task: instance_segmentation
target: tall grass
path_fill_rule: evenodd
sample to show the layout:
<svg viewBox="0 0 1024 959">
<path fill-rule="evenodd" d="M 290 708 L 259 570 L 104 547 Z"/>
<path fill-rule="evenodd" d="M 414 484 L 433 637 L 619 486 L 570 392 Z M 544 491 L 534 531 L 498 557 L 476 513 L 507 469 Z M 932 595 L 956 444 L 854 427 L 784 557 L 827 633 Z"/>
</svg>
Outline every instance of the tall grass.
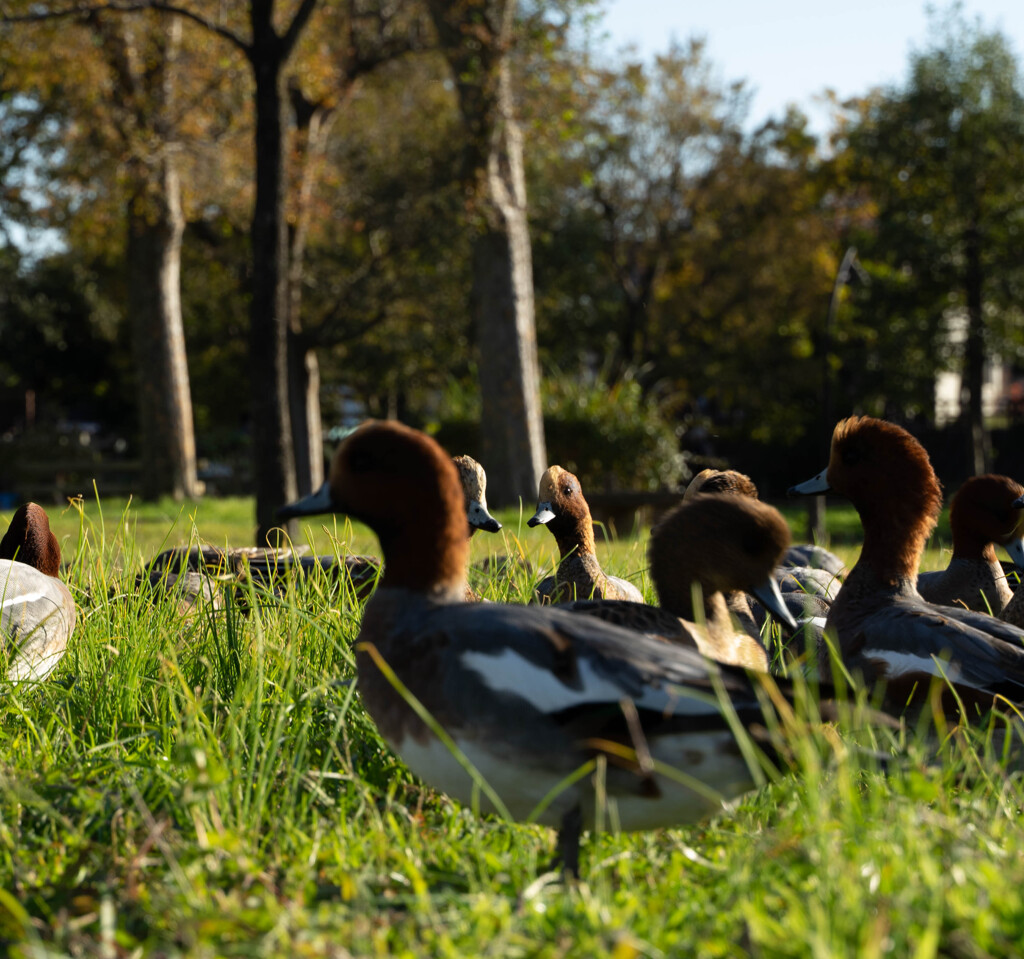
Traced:
<svg viewBox="0 0 1024 959">
<path fill-rule="evenodd" d="M 143 508 L 90 504 L 52 516 L 71 562 L 66 575 L 80 607 L 79 623 L 70 650 L 50 682 L 0 689 L 0 941 L 11 956 L 172 956 L 432 955 L 443 956 L 1010 956 L 1024 953 L 1024 838 L 1019 819 L 1024 790 L 1003 750 L 1020 745 L 1017 727 L 924 728 L 881 738 L 855 720 L 793 736 L 785 773 L 706 822 L 677 829 L 586 838 L 581 883 L 566 886 L 544 871 L 555 850 L 551 830 L 474 815 L 414 780 L 381 740 L 355 692 L 352 649 L 361 613 L 359 603 L 327 574 L 287 582 L 279 595 L 255 587 L 225 588 L 225 609 L 204 609 L 187 619 L 129 587 L 128 577 L 163 546 L 181 542 L 248 543 L 248 504 L 205 523 L 209 503 L 155 519 Z M 474 537 L 473 556 L 521 555 L 535 565 L 506 575 L 473 573 L 486 597 L 520 602 L 552 554 L 551 538 L 504 514 L 504 534 Z M 330 521 L 307 527 L 317 553 L 376 551 L 365 531 Z M 637 580 L 650 595 L 643 539 L 598 546 L 607 571 Z M 862 745 L 894 755 L 885 773 Z"/>
</svg>

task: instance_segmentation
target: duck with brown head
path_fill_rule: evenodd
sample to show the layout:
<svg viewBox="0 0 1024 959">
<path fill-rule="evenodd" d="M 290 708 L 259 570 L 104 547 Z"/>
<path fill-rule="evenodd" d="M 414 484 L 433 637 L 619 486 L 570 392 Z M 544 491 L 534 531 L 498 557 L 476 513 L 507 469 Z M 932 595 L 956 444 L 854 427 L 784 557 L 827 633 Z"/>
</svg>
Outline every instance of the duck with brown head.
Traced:
<svg viewBox="0 0 1024 959">
<path fill-rule="evenodd" d="M 17 510 L 0 544 L 0 638 L 3 668 L 8 681 L 41 681 L 48 677 L 63 656 L 76 621 L 75 605 L 69 590 L 60 579 L 61 553 L 56 538 L 51 531 L 45 509 L 34 503 L 28 503 Z"/>
<path fill-rule="evenodd" d="M 1007 476 L 991 474 L 972 477 L 965 481 L 953 498 L 950 508 L 950 524 L 952 535 L 952 557 L 947 568 L 941 571 L 919 573 L 917 590 L 928 602 L 944 605 L 957 605 L 981 612 L 1000 613 L 1013 596 L 1004 571 L 996 556 L 994 545 L 1001 545 L 1018 565 L 1024 565 L 1024 514 L 1012 505 L 1024 492 L 1024 487 Z"/>
<path fill-rule="evenodd" d="M 759 738 L 767 721 L 759 697 L 761 681 L 742 670 L 715 666 L 698 653 L 596 620 L 547 607 L 462 603 L 467 553 L 464 512 L 456 469 L 430 437 L 395 423 L 368 423 L 348 437 L 334 458 L 326 496 L 289 507 L 292 516 L 319 510 L 340 510 L 370 525 L 380 539 L 385 561 L 381 584 L 366 604 L 356 649 L 358 691 L 385 740 L 428 783 L 467 804 L 480 796 L 466 762 L 487 782 L 481 808 L 561 827 L 560 848 L 566 868 L 576 871 L 580 828 L 595 823 L 595 798 L 587 776 L 565 785 L 573 773 L 602 756 L 607 763 L 606 796 L 616 804 L 620 826 L 627 831 L 683 823 L 723 808 L 722 801 L 752 788 L 754 780 L 734 734 L 736 718 Z M 449 735 L 457 753 L 438 739 L 411 704 L 413 697 Z M 692 788 L 658 771 L 657 762 L 682 770 L 701 786 Z"/>
<path fill-rule="evenodd" d="M 636 586 L 623 579 L 605 574 L 597 558 L 592 517 L 576 476 L 556 465 L 547 468 L 540 481 L 538 505 L 535 513 L 528 521 L 528 526 L 546 525 L 556 540 L 560 556 L 555 576 L 544 579 L 537 587 L 538 599 L 542 602 L 570 601 L 577 599 L 620 600 L 643 603 L 643 596 Z"/>
<path fill-rule="evenodd" d="M 891 709 L 925 701 L 932 681 L 949 679 L 962 701 L 973 709 L 990 707 L 998 695 L 1018 704 L 1024 701 L 1024 633 L 993 618 L 971 611 L 932 606 L 917 591 L 917 573 L 923 548 L 934 527 L 941 507 L 941 489 L 925 450 L 913 436 L 897 425 L 868 417 L 851 417 L 835 426 L 828 468 L 811 480 L 792 488 L 793 493 L 819 493 L 831 490 L 850 499 L 860 516 L 865 536 L 860 556 L 831 607 L 826 627 L 836 635 L 842 659 L 851 670 L 861 673 L 868 685 L 883 684 Z M 826 649 L 820 658 L 823 671 L 830 666 Z"/>
<path fill-rule="evenodd" d="M 559 606 L 699 649 L 703 654 L 723 663 L 766 671 L 769 665 L 768 653 L 751 623 L 749 632 L 734 611 L 741 608 L 749 619 L 749 607 L 732 599 L 735 593 L 748 592 L 793 630 L 797 627 L 781 596 L 772 572 L 789 543 L 789 529 L 784 519 L 775 508 L 748 497 L 718 493 L 691 497 L 667 514 L 651 531 L 648 553 L 651 574 L 661 606 L 617 601 L 583 600 Z"/>
<path fill-rule="evenodd" d="M 468 523 L 467 542 L 476 531 L 499 532 L 503 525 L 489 513 L 486 501 L 486 474 L 481 464 L 467 454 L 453 457 L 453 464 L 456 469 L 464 502 L 464 513 Z M 346 575 L 353 585 L 357 596 L 363 597 L 369 594 L 377 583 L 382 561 L 374 557 L 351 556 L 346 558 Z M 279 510 L 279 517 L 285 519 L 304 514 L 292 508 L 309 503 L 312 510 L 329 501 L 331 482 L 330 476 L 318 491 L 296 504 Z M 477 602 L 479 598 L 467 583 L 463 599 Z M 319 561 L 324 568 L 331 569 L 331 558 L 323 557 Z"/>
</svg>

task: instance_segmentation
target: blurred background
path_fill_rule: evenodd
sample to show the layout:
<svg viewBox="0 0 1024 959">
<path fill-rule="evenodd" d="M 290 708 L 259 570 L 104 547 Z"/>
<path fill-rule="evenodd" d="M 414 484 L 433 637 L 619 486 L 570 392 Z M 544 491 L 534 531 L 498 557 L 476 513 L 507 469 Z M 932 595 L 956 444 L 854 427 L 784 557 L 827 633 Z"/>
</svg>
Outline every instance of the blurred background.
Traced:
<svg viewBox="0 0 1024 959">
<path fill-rule="evenodd" d="M 984 470 L 1024 475 L 1024 96 L 1021 11 L 978 3 L 939 8 L 889 2 L 825 15 L 810 4 L 715 3 L 718 19 L 680 3 L 458 0 L 187 4 L 151 11 L 6 1 L 0 11 L 0 506 L 92 492 L 150 497 L 255 494 L 258 539 L 273 525 L 273 508 L 318 484 L 336 442 L 365 416 L 397 417 L 484 461 L 495 507 L 535 497 L 538 473 L 551 461 L 579 474 L 586 492 L 674 490 L 706 465 L 749 472 L 767 499 L 823 468 L 834 421 L 855 412 L 890 417 L 920 436 L 947 486 Z"/>
</svg>

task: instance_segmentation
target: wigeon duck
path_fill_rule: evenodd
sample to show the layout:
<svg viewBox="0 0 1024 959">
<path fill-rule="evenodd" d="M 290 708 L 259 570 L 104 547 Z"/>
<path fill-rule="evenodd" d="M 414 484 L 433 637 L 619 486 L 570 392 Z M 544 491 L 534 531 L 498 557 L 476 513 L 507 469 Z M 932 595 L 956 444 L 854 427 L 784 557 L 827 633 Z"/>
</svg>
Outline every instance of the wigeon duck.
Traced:
<svg viewBox="0 0 1024 959">
<path fill-rule="evenodd" d="M 928 687 L 935 676 L 950 680 L 961 701 L 974 707 L 989 708 L 997 695 L 1016 703 L 1024 701 L 1024 633 L 983 613 L 927 604 L 916 590 L 918 564 L 926 541 L 934 528 L 941 504 L 941 490 L 924 448 L 907 431 L 891 423 L 867 417 L 854 417 L 839 422 L 834 431 L 828 468 L 812 479 L 792 488 L 793 493 L 816 494 L 832 490 L 850 499 L 860 516 L 864 532 L 862 553 L 829 611 L 827 629 L 837 636 L 842 659 L 852 671 L 861 673 L 868 684 L 884 683 L 888 706 L 899 709 L 928 695 Z M 827 650 L 822 650 L 822 672 L 830 665 Z"/>
<path fill-rule="evenodd" d="M 467 538 L 471 538 L 477 530 L 496 533 L 502 529 L 502 524 L 489 513 L 486 502 L 486 475 L 482 466 L 473 458 L 465 454 L 453 457 L 463 497 L 464 512 L 468 522 Z M 345 570 L 358 598 L 365 598 L 372 590 L 380 577 L 381 560 L 370 556 L 347 556 L 345 560 Z M 316 492 L 302 501 L 314 504 L 319 502 L 328 503 L 330 494 L 329 478 Z M 327 569 L 335 568 L 334 557 L 322 557 L 315 561 Z M 288 519 L 301 514 L 289 512 L 291 507 L 287 506 L 278 511 L 279 518 Z M 479 597 L 467 583 L 465 600 L 478 601 Z M 329 512 L 326 508 L 318 512 Z M 311 508 L 308 512 L 317 512 Z"/>
<path fill-rule="evenodd" d="M 564 601 L 589 598 L 609 600 L 621 600 L 639 603 L 644 601 L 639 589 L 627 580 L 604 574 L 597 558 L 591 513 L 576 476 L 556 465 L 549 467 L 541 477 L 537 510 L 528 521 L 528 526 L 546 525 L 553 535 L 559 548 L 560 558 L 555 575 L 544 579 L 537 587 L 537 594 L 542 602 Z"/>
<path fill-rule="evenodd" d="M 813 544 L 791 544 L 779 564 L 776 576 L 783 593 L 798 592 L 817 595 L 829 602 L 837 594 L 847 570 L 842 560 L 828 550 Z M 735 470 L 705 469 L 696 475 L 688 485 L 684 495 L 684 502 L 702 493 L 728 493 L 755 499 L 759 497 L 758 487 L 748 476 Z"/>
<path fill-rule="evenodd" d="M 478 530 L 497 532 L 501 530 L 502 524 L 488 512 L 486 498 L 486 474 L 481 464 L 467 454 L 452 457 L 457 469 L 464 497 L 464 503 L 470 529 L 468 535 L 472 536 Z"/>
<path fill-rule="evenodd" d="M 812 544 L 790 544 L 773 573 L 790 619 L 784 619 L 757 599 L 751 600 L 746 593 L 732 592 L 727 599 L 732 613 L 752 636 L 759 637 L 769 612 L 780 625 L 780 639 L 784 649 L 798 655 L 817 649 L 821 639 L 831 601 L 841 586 L 841 578 L 848 572 L 842 560 L 829 551 Z M 704 469 L 691 480 L 684 495 L 685 502 L 704 492 L 730 494 L 757 500 L 759 495 L 756 484 L 746 474 L 733 470 Z"/>
<path fill-rule="evenodd" d="M 61 559 L 60 548 L 51 530 L 45 509 L 34 503 L 28 503 L 17 510 L 6 533 L 0 542 L 0 621 L 6 677 L 10 681 L 42 681 L 50 675 L 64 654 L 76 620 L 75 604 L 69 590 L 59 578 Z"/>
<path fill-rule="evenodd" d="M 558 606 L 593 615 L 622 626 L 697 648 L 703 654 L 724 663 L 766 671 L 769 664 L 768 654 L 750 620 L 750 606 L 730 601 L 734 592 L 747 591 L 759 599 L 770 611 L 793 629 L 797 626 L 784 604 L 772 572 L 789 543 L 789 528 L 778 510 L 755 499 L 721 494 L 704 494 L 683 502 L 666 515 L 652 530 L 648 550 L 651 577 L 659 597 L 659 608 L 639 603 L 586 600 Z"/>
<path fill-rule="evenodd" d="M 696 652 L 588 617 L 540 606 L 463 603 L 468 547 L 462 498 L 454 465 L 432 438 L 393 422 L 369 422 L 346 438 L 330 468 L 329 495 L 292 504 L 291 515 L 326 509 L 345 512 L 370 526 L 378 535 L 385 560 L 381 584 L 366 604 L 356 648 L 357 685 L 365 706 L 386 741 L 419 777 L 461 802 L 560 827 L 559 847 L 565 869 L 576 871 L 580 828 L 593 826 L 600 817 L 587 771 L 596 762 L 607 763 L 603 793 L 614 808 L 610 819 L 627 831 L 688 822 L 720 809 L 723 800 L 751 789 L 755 781 L 734 731 L 740 723 L 756 735 L 767 723 L 758 694 L 764 680 L 743 670 L 715 666 Z"/>
<path fill-rule="evenodd" d="M 967 479 L 954 496 L 950 506 L 950 521 L 953 551 L 949 566 L 943 571 L 918 573 L 918 591 L 928 602 L 944 605 L 961 605 L 974 610 L 998 614 L 1010 601 L 1013 595 L 1004 571 L 996 556 L 994 545 L 1001 545 L 1016 563 L 1024 565 L 1024 513 L 1014 508 L 1013 503 L 1024 494 L 1024 487 L 1009 477 L 991 474 Z"/>
</svg>

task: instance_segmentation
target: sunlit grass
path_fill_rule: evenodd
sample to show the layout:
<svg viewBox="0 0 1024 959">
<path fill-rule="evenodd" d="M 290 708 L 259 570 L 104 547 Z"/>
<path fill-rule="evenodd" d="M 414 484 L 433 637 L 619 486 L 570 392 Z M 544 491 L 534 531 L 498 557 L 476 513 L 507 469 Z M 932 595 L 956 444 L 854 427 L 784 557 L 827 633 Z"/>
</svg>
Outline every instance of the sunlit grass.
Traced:
<svg viewBox="0 0 1024 959">
<path fill-rule="evenodd" d="M 355 691 L 352 652 L 362 610 L 325 574 L 290 582 L 280 596 L 254 589 L 226 593 L 226 607 L 184 619 L 125 586 L 124 573 L 167 546 L 197 542 L 248 545 L 252 504 L 236 499 L 174 508 L 102 503 L 49 512 L 71 562 L 67 575 L 79 604 L 79 624 L 70 650 L 50 682 L 0 690 L 0 940 L 11 955 L 135 955 L 742 956 L 1012 956 L 1024 948 L 1024 835 L 1018 819 L 1024 800 L 1021 778 L 996 760 L 1007 739 L 1019 747 L 1020 735 L 988 736 L 985 729 L 877 740 L 868 728 L 796 737 L 791 772 L 705 823 L 651 833 L 586 837 L 581 884 L 569 887 L 541 877 L 555 847 L 551 830 L 477 817 L 416 782 L 381 741 Z M 486 598 L 521 601 L 554 557 L 554 538 L 508 511 L 503 533 L 473 537 L 473 560 L 505 555 L 530 561 L 507 574 L 472 573 Z M 302 525 L 299 539 L 323 553 L 378 551 L 368 531 L 326 517 Z M 605 568 L 652 591 L 646 575 L 646 536 L 597 544 Z M 894 756 L 885 775 L 854 744 L 875 745 Z"/>
</svg>

